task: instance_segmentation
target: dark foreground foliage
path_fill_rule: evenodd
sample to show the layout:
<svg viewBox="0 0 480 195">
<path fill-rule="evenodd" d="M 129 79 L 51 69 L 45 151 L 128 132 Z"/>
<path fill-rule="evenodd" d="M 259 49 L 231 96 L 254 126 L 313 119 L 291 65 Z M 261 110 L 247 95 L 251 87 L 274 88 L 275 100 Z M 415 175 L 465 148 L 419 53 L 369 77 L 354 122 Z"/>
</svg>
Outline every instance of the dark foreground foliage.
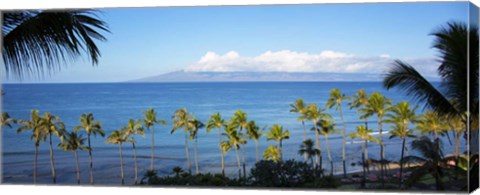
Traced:
<svg viewBox="0 0 480 195">
<path fill-rule="evenodd" d="M 170 176 L 158 177 L 155 171 L 147 171 L 146 176 L 142 179 L 141 184 L 154 185 L 178 186 L 241 186 L 242 181 L 236 179 L 232 179 L 225 177 L 220 174 L 213 174 L 209 173 L 203 174 L 193 175 L 186 173 L 180 175 Z"/>
<path fill-rule="evenodd" d="M 208 173 L 204 174 L 192 175 L 184 172 L 179 174 L 177 170 L 175 176 L 167 176 L 159 177 L 155 171 L 148 171 L 145 175 L 140 184 L 153 185 L 180 186 L 207 186 L 258 187 L 273 187 L 306 188 L 335 188 L 339 186 L 339 182 L 333 176 L 315 177 L 312 167 L 306 163 L 293 160 L 281 161 L 276 162 L 268 160 L 263 160 L 256 163 L 252 169 L 250 175 L 245 179 L 241 178 L 239 179 L 226 177 L 220 174 L 214 174 Z"/>
</svg>

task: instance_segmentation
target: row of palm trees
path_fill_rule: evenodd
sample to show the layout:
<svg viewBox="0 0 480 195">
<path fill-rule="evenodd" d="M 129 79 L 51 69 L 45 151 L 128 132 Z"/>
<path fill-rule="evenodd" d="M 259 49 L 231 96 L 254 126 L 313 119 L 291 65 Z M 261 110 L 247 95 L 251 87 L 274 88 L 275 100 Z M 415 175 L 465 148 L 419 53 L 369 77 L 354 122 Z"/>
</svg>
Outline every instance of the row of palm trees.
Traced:
<svg viewBox="0 0 480 195">
<path fill-rule="evenodd" d="M 363 89 L 359 90 L 351 98 L 346 96 L 338 89 L 332 89 L 325 109 L 320 109 L 317 104 L 306 104 L 301 98 L 289 105 L 293 108 L 290 111 L 300 115 L 297 119 L 302 122 L 304 133 L 304 141 L 299 152 L 305 159 L 309 158 L 313 164 L 313 156 L 316 160 L 314 166 L 322 170 L 322 150 L 320 143 L 319 135 L 323 135 L 325 139 L 330 166 L 331 174 L 333 174 L 333 161 L 330 152 L 328 141 L 328 136 L 333 133 L 340 132 L 343 138 L 342 147 L 342 160 L 345 159 L 345 137 L 359 138 L 363 141 L 362 148 L 362 159 L 363 165 L 367 164 L 368 156 L 368 142 L 377 142 L 380 146 L 380 174 L 383 186 L 386 169 L 384 153 L 383 128 L 384 123 L 390 124 L 390 138 L 399 137 L 402 141 L 402 145 L 401 154 L 399 162 L 403 162 L 407 138 L 411 138 L 415 137 L 414 130 L 418 130 L 420 135 L 431 134 L 434 140 L 438 140 L 438 135 L 448 135 L 449 131 L 453 132 L 455 140 L 455 156 L 459 157 L 460 136 L 466 129 L 460 117 L 449 117 L 443 116 L 433 111 L 427 111 L 423 114 L 417 115 L 416 112 L 419 106 L 411 106 L 407 101 L 402 101 L 394 105 L 390 99 L 377 92 L 368 95 Z M 357 132 L 347 135 L 345 132 L 345 123 L 343 119 L 342 104 L 343 100 L 349 100 L 348 105 L 351 109 L 358 108 L 357 111 L 360 115 L 360 119 L 365 120 L 365 125 L 361 125 L 356 127 Z M 340 116 L 343 126 L 342 130 L 334 129 L 336 125 L 330 114 L 325 113 L 326 109 L 335 107 L 340 112 Z M 305 121 L 312 121 L 313 125 L 312 130 L 315 131 L 316 148 L 312 148 L 313 141 L 307 139 Z M 374 131 L 368 128 L 368 119 L 372 116 L 376 115 L 379 135 L 379 140 L 370 134 Z M 402 180 L 403 167 L 404 163 L 400 163 L 400 180 Z M 343 175 L 346 176 L 346 168 L 345 163 L 343 160 Z M 366 176 L 364 167 L 364 180 Z M 411 127 L 415 124 L 415 128 Z"/>
<path fill-rule="evenodd" d="M 199 129 L 206 128 L 206 133 L 210 133 L 212 129 L 218 129 L 218 145 L 221 158 L 221 166 L 222 174 L 225 175 L 225 161 L 224 157 L 232 148 L 234 149 L 237 162 L 239 178 L 242 174 L 242 166 L 243 168 L 243 176 L 246 177 L 245 145 L 247 144 L 247 140 L 253 140 L 255 144 L 256 154 L 256 163 L 259 159 L 258 142 L 261 136 L 264 134 L 263 131 L 266 127 L 261 129 L 253 120 L 248 121 L 247 114 L 241 110 L 237 110 L 232 117 L 228 120 L 223 119 L 220 113 L 216 113 L 210 116 L 210 117 L 206 123 L 206 125 L 193 116 L 186 108 L 176 110 L 172 117 L 173 121 L 172 123 L 173 127 L 171 133 L 175 132 L 179 129 L 183 129 L 185 136 L 185 149 L 187 160 L 187 167 L 190 174 L 191 172 L 191 167 L 188 143 L 188 139 L 193 140 L 195 144 L 194 148 L 195 172 L 197 174 L 199 173 L 197 153 L 198 133 Z M 274 124 L 266 134 L 265 133 L 267 140 L 273 140 L 277 142 L 276 147 L 272 146 L 268 147 L 263 154 L 264 159 L 278 160 L 282 160 L 282 141 L 289 138 L 290 135 L 288 130 L 284 130 L 282 126 Z M 238 155 L 240 149 L 242 154 L 240 159 L 239 153 Z"/>
<path fill-rule="evenodd" d="M 37 172 L 37 166 L 38 148 L 41 142 L 49 140 L 50 148 L 50 158 L 53 183 L 56 183 L 56 177 L 52 139 L 53 136 L 58 137 L 61 143 L 57 146 L 63 150 L 73 152 L 76 164 L 76 175 L 77 183 L 80 183 L 80 175 L 78 155 L 78 150 L 84 150 L 88 151 L 90 163 L 90 183 L 94 185 L 93 166 L 93 161 L 91 141 L 91 136 L 105 136 L 105 132 L 100 121 L 95 120 L 92 113 L 84 114 L 80 117 L 80 125 L 74 127 L 73 131 L 69 132 L 59 117 L 47 112 L 41 117 L 38 110 L 32 110 L 29 120 L 23 119 L 18 121 L 10 117 L 6 112 L 2 113 L 2 126 L 12 127 L 12 124 L 18 124 L 17 133 L 28 131 L 32 133 L 31 139 L 34 140 L 35 147 L 34 170 L 33 179 L 36 184 Z M 264 133 L 262 132 L 266 127 L 260 129 L 253 120 L 247 121 L 247 114 L 240 110 L 236 111 L 233 117 L 228 121 L 222 119 L 220 113 L 216 113 L 210 117 L 206 126 L 184 108 L 176 111 L 172 117 L 173 121 L 173 126 L 172 133 L 179 129 L 185 129 L 185 144 L 188 170 L 191 174 L 191 167 L 188 143 L 189 139 L 195 141 L 194 152 L 196 174 L 199 174 L 197 145 L 198 135 L 198 131 L 205 127 L 208 134 L 214 128 L 218 128 L 219 141 L 218 143 L 221 155 L 222 167 L 222 174 L 225 174 L 225 170 L 224 155 L 233 148 L 236 154 L 239 173 L 241 172 L 241 163 L 243 163 L 243 175 L 246 176 L 245 165 L 245 146 L 247 139 L 254 140 L 256 148 L 256 161 L 259 161 L 258 141 Z M 122 148 L 124 143 L 131 143 L 134 153 L 133 157 L 134 161 L 135 183 L 138 183 L 138 168 L 136 156 L 136 146 L 135 135 L 145 136 L 145 129 L 151 130 L 152 141 L 151 170 L 154 170 L 154 128 L 155 124 L 167 125 L 165 121 L 157 118 L 156 113 L 153 108 L 151 108 L 143 112 L 145 118 L 135 120 L 130 118 L 127 125 L 119 129 L 112 132 L 105 141 L 108 144 L 119 144 L 121 168 L 121 176 L 122 184 L 124 184 L 124 178 Z M 270 147 L 265 151 L 263 156 L 267 159 L 278 160 L 282 160 L 282 140 L 289 138 L 289 131 L 284 129 L 279 124 L 274 124 L 266 134 L 267 140 L 273 140 L 277 142 L 276 147 Z M 84 129 L 87 134 L 86 138 L 78 131 Z M 239 148 L 242 150 L 242 160 L 241 162 L 238 153 Z M 226 137 L 224 141 L 221 136 Z"/>
<path fill-rule="evenodd" d="M 421 115 L 416 115 L 417 106 L 411 107 L 409 103 L 404 101 L 392 105 L 391 100 L 376 92 L 369 95 L 363 90 L 358 90 L 352 99 L 341 93 L 339 89 L 333 89 L 326 108 L 333 108 L 331 101 L 341 111 L 342 100 L 351 100 L 348 104 L 351 109 L 357 108 L 361 119 L 365 119 L 365 125 L 356 126 L 357 132 L 347 135 L 342 131 L 337 129 L 333 117 L 315 104 L 305 104 L 301 98 L 291 104 L 291 112 L 296 112 L 300 114 L 298 118 L 302 123 L 304 131 L 304 141 L 299 152 L 307 161 L 309 159 L 316 172 L 318 167 L 322 171 L 322 151 L 319 136 L 324 135 L 327 153 L 330 164 L 330 174 L 333 174 L 333 161 L 328 141 L 329 135 L 340 132 L 343 137 L 359 138 L 363 141 L 362 148 L 362 161 L 364 165 L 368 159 L 368 142 L 376 142 L 383 148 L 382 133 L 382 123 L 390 124 L 390 138 L 397 137 L 402 138 L 402 150 L 399 162 L 403 162 L 406 138 L 415 137 L 411 125 L 415 124 L 422 135 L 428 133 L 432 134 L 436 141 L 439 135 L 448 134 L 447 130 L 453 130 L 455 141 L 455 155 L 460 156 L 459 146 L 460 136 L 465 130 L 464 124 L 460 118 L 454 118 L 448 121 L 436 112 L 428 111 Z M 245 164 L 245 146 L 248 140 L 254 140 L 256 151 L 256 163 L 259 159 L 258 141 L 262 135 L 266 135 L 267 140 L 276 140 L 276 146 L 270 146 L 262 153 L 265 159 L 279 161 L 283 160 L 282 149 L 282 141 L 290 137 L 289 131 L 277 124 L 272 125 L 269 132 L 263 133 L 266 127 L 261 129 L 253 120 L 248 121 L 247 113 L 237 110 L 229 120 L 223 119 L 220 113 L 213 114 L 204 125 L 185 108 L 174 111 L 171 134 L 182 128 L 185 134 L 185 147 L 188 170 L 191 174 L 191 167 L 189 149 L 189 140 L 194 140 L 194 145 L 195 174 L 199 174 L 197 145 L 199 130 L 205 128 L 208 134 L 212 129 L 217 129 L 219 138 L 218 145 L 221 158 L 221 164 L 222 174 L 225 174 L 225 164 L 224 155 L 233 148 L 235 152 L 239 175 L 240 177 L 243 164 L 243 176 L 246 177 Z M 57 146 L 64 150 L 74 152 L 77 170 L 77 182 L 80 183 L 77 150 L 85 150 L 89 152 L 90 166 L 90 183 L 93 183 L 93 164 L 91 140 L 91 135 L 95 136 L 98 134 L 103 137 L 105 133 L 100 122 L 95 120 L 92 113 L 84 114 L 80 117 L 80 125 L 76 126 L 72 132 L 68 132 L 59 117 L 53 115 L 47 112 L 41 117 L 38 110 L 33 110 L 29 120 L 15 120 L 6 113 L 2 113 L 2 126 L 9 126 L 13 123 L 19 123 L 18 132 L 30 131 L 35 144 L 34 177 L 36 183 L 36 166 L 39 144 L 49 139 L 50 149 L 50 158 L 53 182 L 56 183 L 56 178 L 52 139 L 55 135 L 62 142 Z M 155 124 L 167 125 L 164 120 L 157 119 L 156 113 L 152 107 L 144 112 L 144 119 L 130 119 L 127 125 L 111 133 L 105 142 L 119 145 L 120 153 L 121 173 L 122 185 L 124 181 L 122 147 L 122 143 L 132 143 L 134 155 L 135 184 L 138 180 L 138 168 L 136 156 L 135 135 L 145 136 L 145 129 L 150 130 L 152 134 L 152 152 L 150 169 L 154 171 L 154 128 Z M 373 115 L 377 116 L 380 138 L 375 138 L 370 134 L 374 131 L 368 128 L 368 118 Z M 307 139 L 305 121 L 312 121 L 313 125 L 310 129 L 315 132 L 315 148 L 313 148 L 313 140 Z M 78 131 L 83 128 L 88 135 L 85 139 Z M 384 168 L 382 162 L 381 175 L 383 180 Z M 400 163 L 400 172 L 403 172 L 403 163 Z M 238 152 L 241 148 L 242 154 L 241 161 Z M 381 149 L 380 158 L 385 151 Z M 83 144 L 88 140 L 88 146 Z M 342 151 L 342 160 L 345 155 Z M 346 139 L 343 139 L 343 147 Z"/>
<path fill-rule="evenodd" d="M 69 132 L 67 131 L 63 122 L 61 122 L 59 117 L 55 116 L 48 112 L 45 112 L 43 116 L 39 115 L 39 110 L 32 110 L 29 121 L 28 119 L 16 120 L 12 118 L 6 113 L 2 113 L 2 126 L 7 126 L 11 127 L 11 123 L 17 123 L 19 126 L 16 133 L 31 132 L 31 138 L 34 142 L 35 147 L 34 170 L 33 179 L 36 184 L 37 169 L 38 149 L 41 142 L 45 142 L 48 137 L 49 143 L 50 161 L 53 183 L 56 183 L 56 176 L 54 158 L 52 139 L 52 135 L 60 138 L 61 143 L 57 146 L 66 151 L 72 151 L 75 157 L 77 169 L 77 181 L 79 184 L 79 175 L 77 150 L 86 150 L 89 152 L 90 164 L 90 181 L 93 185 L 93 163 L 91 141 L 90 140 L 92 133 L 95 137 L 98 134 L 104 137 L 104 132 L 101 128 L 101 124 L 99 121 L 95 121 L 92 114 L 83 114 L 80 118 L 81 124 L 75 127 L 73 132 Z M 85 139 L 82 135 L 77 133 L 80 129 L 84 129 L 87 133 L 88 146 L 84 146 Z"/>
</svg>

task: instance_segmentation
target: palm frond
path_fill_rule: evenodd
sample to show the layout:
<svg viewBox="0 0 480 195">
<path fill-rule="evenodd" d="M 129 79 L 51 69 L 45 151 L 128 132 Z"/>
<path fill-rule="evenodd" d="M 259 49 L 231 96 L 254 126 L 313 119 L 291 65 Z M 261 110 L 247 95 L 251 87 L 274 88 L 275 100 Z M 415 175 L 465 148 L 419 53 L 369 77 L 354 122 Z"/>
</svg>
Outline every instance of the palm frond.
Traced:
<svg viewBox="0 0 480 195">
<path fill-rule="evenodd" d="M 473 25 L 467 26 L 467 24 L 458 22 L 448 22 L 445 26 L 441 26 L 432 33 L 431 33 L 435 38 L 432 46 L 440 53 L 439 57 L 440 65 L 438 68 L 438 72 L 442 79 L 441 87 L 447 98 L 458 100 L 457 109 L 462 113 L 468 110 L 467 105 L 468 98 L 466 96 L 468 87 L 470 86 L 470 92 L 478 92 L 478 42 L 478 28 Z M 478 93 L 470 93 L 470 100 L 478 100 Z M 478 110 L 470 110 L 477 113 L 478 113 Z"/>
<path fill-rule="evenodd" d="M 399 60 L 395 60 L 393 65 L 385 76 L 383 82 L 384 87 L 390 89 L 396 87 L 400 89 L 405 91 L 407 95 L 412 97 L 414 101 L 419 102 L 426 102 L 428 107 L 443 114 L 457 113 L 457 111 L 450 103 L 440 91 L 439 91 L 419 73 L 410 65 Z"/>
<path fill-rule="evenodd" d="M 100 56 L 100 51 L 94 40 L 105 41 L 106 39 L 100 32 L 109 32 L 107 25 L 102 21 L 98 19 L 94 11 L 90 10 L 77 10 L 73 11 L 32 11 L 10 12 L 3 12 L 5 25 L 2 29 L 3 39 L 2 55 L 7 76 L 15 76 L 21 79 L 23 76 L 31 74 L 41 76 L 59 70 L 69 62 L 78 58 L 84 53 L 88 54 L 93 65 L 98 64 L 98 59 Z"/>
</svg>

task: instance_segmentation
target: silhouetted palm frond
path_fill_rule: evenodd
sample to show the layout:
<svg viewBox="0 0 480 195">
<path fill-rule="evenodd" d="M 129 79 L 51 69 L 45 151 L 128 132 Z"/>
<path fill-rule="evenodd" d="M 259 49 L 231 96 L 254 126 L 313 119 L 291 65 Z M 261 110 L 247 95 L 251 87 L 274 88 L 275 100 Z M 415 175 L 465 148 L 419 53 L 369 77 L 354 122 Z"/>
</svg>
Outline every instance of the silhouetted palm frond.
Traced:
<svg viewBox="0 0 480 195">
<path fill-rule="evenodd" d="M 100 33 L 109 31 L 105 22 L 99 19 L 93 10 L 74 10 L 70 11 L 32 11 L 10 12 L 3 12 L 3 17 L 4 25 L 2 28 L 2 36 L 3 40 L 2 55 L 4 62 L 4 67 L 8 76 L 12 75 L 21 78 L 27 74 L 35 74 L 42 77 L 45 73 L 50 73 L 66 65 L 69 61 L 74 60 L 84 53 L 88 54 L 93 65 L 96 65 L 101 54 L 95 40 L 105 41 L 107 39 Z"/>
</svg>

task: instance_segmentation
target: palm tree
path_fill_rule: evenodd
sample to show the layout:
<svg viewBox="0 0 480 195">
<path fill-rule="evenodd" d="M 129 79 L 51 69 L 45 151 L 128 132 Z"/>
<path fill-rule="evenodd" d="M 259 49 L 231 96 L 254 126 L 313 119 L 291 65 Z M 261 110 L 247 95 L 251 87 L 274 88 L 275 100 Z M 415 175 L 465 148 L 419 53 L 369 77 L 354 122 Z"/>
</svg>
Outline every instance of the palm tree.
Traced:
<svg viewBox="0 0 480 195">
<path fill-rule="evenodd" d="M 144 119 L 142 120 L 144 124 L 148 131 L 151 127 L 151 133 L 152 137 L 151 138 L 152 144 L 151 148 L 152 152 L 151 157 L 151 163 L 150 170 L 154 170 L 154 130 L 154 126 L 156 123 L 159 124 L 166 125 L 166 123 L 164 120 L 158 119 L 157 120 L 156 113 L 153 108 L 149 108 L 148 110 L 143 112 L 144 116 Z"/>
<path fill-rule="evenodd" d="M 51 169 L 52 173 L 53 183 L 56 183 L 56 175 L 54 163 L 54 158 L 52 142 L 52 135 L 58 136 L 62 140 L 65 133 L 65 127 L 64 123 L 60 122 L 60 118 L 51 114 L 47 111 L 41 119 L 41 122 L 40 126 L 46 130 L 43 130 L 47 133 L 48 133 L 50 149 L 50 159 Z"/>
<path fill-rule="evenodd" d="M 225 122 L 221 117 L 220 113 L 216 112 L 218 113 L 213 114 L 207 122 L 207 126 L 206 128 L 208 133 L 212 130 L 210 129 L 217 128 L 218 130 L 219 143 L 218 141 L 221 157 L 221 163 L 222 175 L 225 176 L 224 154 L 224 149 L 223 151 L 221 143 L 222 143 L 221 133 L 221 129 L 225 124 Z"/>
<path fill-rule="evenodd" d="M 187 134 L 189 130 L 188 125 L 188 121 L 190 121 L 191 117 L 186 108 L 182 108 L 184 109 L 179 109 L 175 111 L 174 115 L 171 118 L 175 120 L 172 122 L 173 128 L 170 133 L 172 134 L 173 133 L 178 129 L 184 128 L 185 138 L 185 148 L 187 160 L 187 164 L 189 172 L 191 175 L 190 157 L 189 153 L 188 140 Z"/>
<path fill-rule="evenodd" d="M 440 145 L 441 141 L 438 139 L 438 135 L 443 135 L 445 134 L 447 129 L 448 129 L 448 124 L 445 120 L 445 117 L 441 116 L 438 112 L 435 112 L 430 110 L 419 116 L 419 119 L 416 124 L 416 129 L 420 131 L 420 135 L 423 136 L 427 134 L 433 135 L 434 141 L 433 143 L 435 143 L 437 148 L 436 150 L 439 151 L 441 150 Z"/>
<path fill-rule="evenodd" d="M 184 172 L 182 168 L 178 166 L 175 166 L 172 170 L 175 175 L 175 177 L 179 178 L 180 174 Z"/>
<path fill-rule="evenodd" d="M 136 146 L 135 135 L 138 135 L 145 136 L 144 129 L 141 123 L 141 120 L 138 120 L 130 119 L 126 127 L 124 127 L 125 131 L 125 135 L 126 137 L 131 136 L 131 142 L 133 147 L 134 153 L 134 166 L 135 180 L 135 184 L 137 184 L 138 180 L 138 170 L 136 150 Z"/>
<path fill-rule="evenodd" d="M 229 141 L 222 141 L 222 149 L 223 149 L 225 153 L 229 151 L 232 146 L 235 150 L 235 153 L 237 161 L 238 170 L 239 178 L 241 175 L 241 170 L 240 159 L 238 154 L 238 150 L 240 146 L 240 144 L 242 144 L 246 142 L 238 132 L 237 130 L 237 126 L 230 122 L 224 125 L 224 126 L 226 133 L 223 135 L 227 136 L 228 140 Z"/>
<path fill-rule="evenodd" d="M 307 119 L 313 121 L 313 125 L 315 129 L 316 145 L 316 149 L 320 150 L 319 151 L 319 153 L 318 157 L 320 158 L 316 158 L 316 162 L 317 166 L 314 167 L 316 167 L 319 165 L 320 170 L 322 170 L 322 150 L 320 145 L 319 132 L 317 125 L 318 121 L 324 118 L 328 118 L 330 116 L 324 113 L 325 110 L 323 109 L 319 109 L 317 105 L 318 104 L 310 104 L 306 107 L 305 114 Z"/>
<path fill-rule="evenodd" d="M 417 124 L 417 130 L 419 130 L 420 131 L 422 136 L 428 133 L 429 134 L 433 135 L 434 140 L 438 139 L 438 135 L 443 135 L 446 131 L 448 127 L 446 121 L 442 120 L 443 118 L 438 114 L 440 113 L 432 111 L 428 111 L 421 115 L 420 115 L 419 119 L 416 124 Z"/>
<path fill-rule="evenodd" d="M 1 124 L 1 127 L 6 126 L 10 128 L 12 128 L 11 122 L 12 123 L 17 123 L 16 119 L 10 117 L 10 115 L 6 112 L 2 112 L 2 116 L 0 120 Z"/>
<path fill-rule="evenodd" d="M 455 154 L 456 160 L 458 163 L 458 158 L 460 155 L 460 140 L 459 140 L 462 133 L 464 133 L 466 129 L 465 124 L 460 117 L 460 116 L 457 115 L 456 117 L 453 117 L 448 120 L 448 123 L 449 129 L 453 130 L 454 135 L 455 149 Z M 457 162 L 456 164 L 458 164 Z"/>
<path fill-rule="evenodd" d="M 333 175 L 333 160 L 330 151 L 329 143 L 328 142 L 328 136 L 331 134 L 338 132 L 338 131 L 334 129 L 336 124 L 331 120 L 327 120 L 323 119 L 322 120 L 321 119 L 317 125 L 321 128 L 320 129 L 319 134 L 323 135 L 325 137 L 325 141 L 327 152 L 331 167 L 331 175 Z"/>
<path fill-rule="evenodd" d="M 354 96 L 352 96 L 351 102 L 349 102 L 350 109 L 357 108 L 364 108 L 368 106 L 368 96 L 367 92 L 363 89 L 359 89 Z M 365 122 L 365 126 L 368 130 L 368 118 L 364 118 Z M 366 159 L 368 159 L 368 155 L 367 153 Z"/>
<path fill-rule="evenodd" d="M 314 147 L 314 142 L 310 139 L 305 140 L 307 141 L 303 141 L 298 152 L 299 155 L 306 155 L 308 158 L 311 164 L 313 170 L 315 182 L 316 182 L 317 177 L 317 173 L 316 168 L 313 159 L 314 156 L 315 158 L 320 154 L 320 150 L 319 150 Z"/>
<path fill-rule="evenodd" d="M 387 119 L 385 123 L 392 123 L 390 134 L 391 134 L 390 139 L 394 137 L 400 137 L 402 140 L 402 148 L 401 157 L 399 162 L 403 161 L 405 147 L 406 137 L 415 137 L 412 130 L 408 129 L 409 123 L 417 123 L 417 117 L 415 111 L 419 106 L 415 106 L 412 110 L 409 103 L 405 101 L 402 101 L 392 107 L 391 112 L 386 114 Z M 401 188 L 402 183 L 403 171 L 403 165 L 404 164 L 400 163 L 400 178 L 399 187 Z"/>
<path fill-rule="evenodd" d="M 38 147 L 41 141 L 46 141 L 47 135 L 47 134 L 41 126 L 41 119 L 39 115 L 38 114 L 39 110 L 31 110 L 30 120 L 19 120 L 18 122 L 21 126 L 17 129 L 17 133 L 25 132 L 26 131 L 31 130 L 32 134 L 31 139 L 34 140 L 35 149 L 34 166 L 34 172 L 33 176 L 34 184 L 36 184 L 37 172 Z"/>
<path fill-rule="evenodd" d="M 90 182 L 93 186 L 94 182 L 93 171 L 93 159 L 92 152 L 93 148 L 91 147 L 91 143 L 90 139 L 92 133 L 96 138 L 97 133 L 104 138 L 105 134 L 104 130 L 102 130 L 101 123 L 100 121 L 95 121 L 92 113 L 85 114 L 85 113 L 81 115 L 80 119 L 81 125 L 76 126 L 74 129 L 75 132 L 79 132 L 77 131 L 84 128 L 87 133 L 88 149 L 89 153 L 90 165 Z"/>
<path fill-rule="evenodd" d="M 84 145 L 86 138 L 83 137 L 82 134 L 78 134 L 75 132 L 65 133 L 63 141 L 59 144 L 58 143 L 58 147 L 62 148 L 65 151 L 72 151 L 74 154 L 76 165 L 76 174 L 77 184 L 80 184 L 80 171 L 77 150 L 88 150 L 88 147 Z"/>
<path fill-rule="evenodd" d="M 306 110 L 306 106 L 302 98 L 298 98 L 294 103 L 290 104 L 291 109 L 290 112 L 299 113 L 300 115 L 297 119 L 297 120 L 302 122 L 303 129 L 304 129 L 303 139 L 304 143 L 307 139 L 305 123 L 306 117 L 306 113 L 305 115 Z M 304 157 L 304 161 L 308 161 L 307 160 L 308 155 L 305 152 Z"/>
<path fill-rule="evenodd" d="M 234 114 L 233 118 L 232 119 L 233 124 L 239 128 L 239 135 L 243 137 L 244 136 L 245 136 L 244 132 L 242 130 L 247 128 L 247 113 L 244 112 L 240 110 L 237 110 Z M 247 143 L 245 139 L 244 142 L 240 143 L 242 144 L 241 150 L 242 148 L 242 160 L 243 172 L 243 176 L 246 177 L 245 157 L 245 144 Z"/>
<path fill-rule="evenodd" d="M 368 129 L 362 125 L 358 126 L 356 128 L 357 131 L 354 133 L 349 134 L 349 137 L 354 138 L 361 138 L 362 141 L 364 141 L 364 144 L 362 144 L 362 156 L 363 172 L 363 176 L 362 187 L 366 186 L 365 185 L 366 177 L 366 155 L 368 152 L 368 147 L 367 143 L 370 141 L 378 143 L 380 141 L 374 137 L 370 135 L 373 131 L 374 130 Z"/>
<path fill-rule="evenodd" d="M 397 60 L 393 64 L 391 68 L 386 75 L 383 82 L 384 86 L 388 89 L 396 87 L 404 91 L 415 100 L 419 102 L 425 102 L 425 106 L 441 115 L 445 115 L 452 117 L 459 115 L 468 128 L 468 123 L 472 123 L 474 119 L 478 119 L 479 104 L 478 97 L 478 79 L 479 69 L 478 58 L 479 54 L 478 45 L 479 41 L 478 36 L 478 30 L 477 26 L 467 24 L 458 22 L 448 22 L 446 25 L 439 28 L 430 34 L 434 36 L 433 47 L 439 52 L 440 64 L 437 69 L 441 80 L 440 88 L 437 88 L 420 74 L 417 70 L 407 63 Z M 478 133 L 478 125 L 471 130 Z"/>
<path fill-rule="evenodd" d="M 277 147 L 273 146 L 269 146 L 264 152 L 263 154 L 263 158 L 267 160 L 271 160 L 275 162 L 280 161 L 281 161 L 281 152 Z"/>
<path fill-rule="evenodd" d="M 107 25 L 96 16 L 95 11 L 91 10 L 57 11 L 45 11 L 29 10 L 27 11 L 17 11 L 3 12 L 2 41 L 3 39 L 2 56 L 7 76 L 12 75 L 21 78 L 25 75 L 32 74 L 35 70 L 40 76 L 44 73 L 50 73 L 66 65 L 73 60 L 85 53 L 90 57 L 93 65 L 98 64 L 98 59 L 100 56 L 100 52 L 94 40 L 106 41 L 106 39 L 100 32 L 109 32 Z"/>
<path fill-rule="evenodd" d="M 301 155 L 307 155 L 308 159 L 310 160 L 312 167 L 314 167 L 314 163 L 313 158 L 314 157 L 318 155 L 319 155 L 320 151 L 313 146 L 314 144 L 312 140 L 310 139 L 305 140 L 307 141 L 302 142 L 302 143 L 298 152 Z M 315 169 L 314 170 L 315 172 Z"/>
<path fill-rule="evenodd" d="M 330 93 L 330 97 L 327 101 L 326 107 L 329 109 L 335 106 L 336 111 L 339 110 L 343 126 L 342 137 L 343 141 L 342 142 L 342 157 L 344 177 L 345 178 L 347 177 L 346 172 L 346 129 L 345 122 L 343 117 L 343 113 L 342 109 L 341 104 L 343 100 L 348 100 L 348 97 L 344 94 L 342 94 L 340 90 L 336 88 L 333 88 Z"/>
<path fill-rule="evenodd" d="M 255 144 L 256 152 L 256 162 L 258 162 L 258 141 L 259 139 L 262 135 L 262 130 L 257 126 L 253 120 L 251 121 L 249 121 L 247 125 L 247 132 L 249 139 L 250 139 L 254 140 Z"/>
<path fill-rule="evenodd" d="M 104 141 L 107 143 L 112 144 L 118 144 L 119 146 L 120 161 L 121 177 L 121 184 L 124 185 L 124 174 L 123 163 L 122 148 L 122 144 L 125 142 L 130 142 L 134 141 L 130 139 L 127 139 L 127 135 L 128 136 L 125 131 L 126 130 L 125 128 L 121 128 L 121 129 L 114 131 L 106 138 L 108 139 Z"/>
<path fill-rule="evenodd" d="M 273 124 L 273 125 L 270 129 L 270 131 L 266 133 L 267 141 L 271 140 L 275 140 L 277 143 L 277 147 L 279 154 L 279 159 L 281 162 L 282 158 L 282 141 L 285 139 L 289 139 L 290 135 L 289 131 L 287 130 L 284 131 L 282 126 L 281 126 L 277 124 Z"/>
<path fill-rule="evenodd" d="M 197 176 L 199 174 L 198 161 L 197 147 L 198 135 L 197 137 L 199 129 L 203 128 L 205 125 L 195 117 L 194 118 L 194 119 L 189 121 L 188 124 L 190 131 L 190 140 L 195 140 L 194 151 L 194 158 L 195 162 L 196 172 Z"/>
<path fill-rule="evenodd" d="M 361 89 L 356 92 L 356 93 L 353 97 L 352 101 L 348 104 L 350 107 L 350 109 L 356 108 L 358 109 L 357 111 L 358 114 L 361 114 L 361 110 L 362 108 L 366 108 L 368 105 L 368 99 L 369 97 L 365 90 Z M 365 121 L 365 128 L 368 129 L 368 117 L 363 118 Z M 368 162 L 369 156 L 368 158 L 368 153 L 369 152 L 365 153 L 365 158 Z M 367 165 L 367 173 L 369 172 L 369 168 Z M 368 147 L 368 142 L 367 145 Z M 357 108 L 361 108 L 359 109 Z"/>
<path fill-rule="evenodd" d="M 384 157 L 385 159 L 384 152 L 384 148 L 382 130 L 383 118 L 385 114 L 389 111 L 391 103 L 391 100 L 387 98 L 378 92 L 374 92 L 369 96 L 368 103 L 367 107 L 363 108 L 359 110 L 360 113 L 364 113 L 361 117 L 362 119 L 367 118 L 375 114 L 377 115 L 378 128 L 379 134 L 380 151 L 381 165 L 381 174 L 382 186 L 384 186 L 384 180 L 385 170 Z"/>
<path fill-rule="evenodd" d="M 421 156 L 406 156 L 401 163 L 409 162 L 420 163 L 422 164 L 415 169 L 407 180 L 406 182 L 406 186 L 409 186 L 416 181 L 426 174 L 431 174 L 435 178 L 436 186 L 436 190 L 443 190 L 443 185 L 442 178 L 443 174 L 442 170 L 445 166 L 445 162 L 443 160 L 443 152 L 441 146 L 440 140 L 438 138 L 432 142 L 428 137 L 424 136 L 415 140 L 411 144 L 413 150 L 417 150 Z"/>
</svg>

